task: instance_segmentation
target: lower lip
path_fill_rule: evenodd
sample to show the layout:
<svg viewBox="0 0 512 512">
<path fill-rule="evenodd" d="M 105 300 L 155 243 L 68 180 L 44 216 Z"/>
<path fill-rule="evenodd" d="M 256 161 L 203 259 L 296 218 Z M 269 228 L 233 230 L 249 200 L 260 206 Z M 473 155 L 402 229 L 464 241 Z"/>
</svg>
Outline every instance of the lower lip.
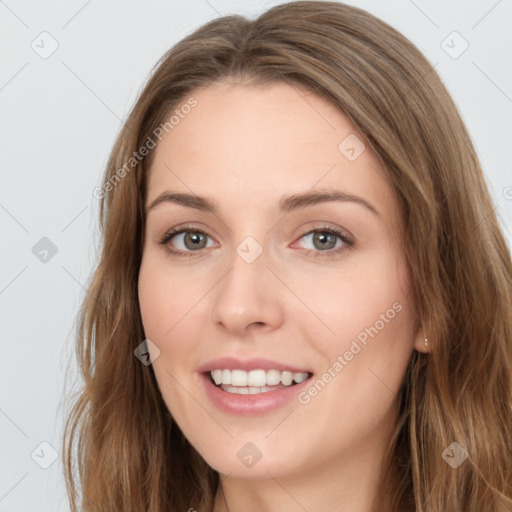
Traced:
<svg viewBox="0 0 512 512">
<path fill-rule="evenodd" d="M 278 409 L 297 397 L 301 390 L 310 383 L 311 377 L 300 383 L 288 387 L 262 393 L 252 394 L 241 394 L 229 393 L 214 385 L 207 374 L 200 374 L 201 379 L 207 395 L 213 404 L 225 412 L 245 416 L 258 415 L 268 413 Z"/>
</svg>

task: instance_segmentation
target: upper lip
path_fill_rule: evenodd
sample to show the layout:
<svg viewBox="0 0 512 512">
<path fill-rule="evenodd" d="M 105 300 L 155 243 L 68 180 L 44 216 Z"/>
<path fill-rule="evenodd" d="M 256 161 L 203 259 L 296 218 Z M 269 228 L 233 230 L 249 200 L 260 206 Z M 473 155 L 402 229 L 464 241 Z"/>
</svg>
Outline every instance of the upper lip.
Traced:
<svg viewBox="0 0 512 512">
<path fill-rule="evenodd" d="M 254 358 L 247 360 L 242 360 L 231 357 L 223 357 L 209 361 L 198 368 L 198 372 L 203 373 L 215 370 L 216 369 L 229 369 L 231 370 L 238 369 L 246 371 L 259 370 L 257 369 L 267 370 L 276 369 L 282 372 L 287 371 L 295 373 L 304 373 L 302 372 L 312 373 L 308 369 L 300 368 L 287 364 L 264 358 Z"/>
</svg>

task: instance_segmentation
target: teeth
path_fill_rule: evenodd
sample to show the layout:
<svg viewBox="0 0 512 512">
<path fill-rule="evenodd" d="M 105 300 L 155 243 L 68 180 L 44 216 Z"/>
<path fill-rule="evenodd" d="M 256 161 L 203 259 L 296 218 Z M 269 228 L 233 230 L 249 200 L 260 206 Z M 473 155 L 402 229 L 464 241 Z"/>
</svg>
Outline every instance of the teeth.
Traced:
<svg viewBox="0 0 512 512">
<path fill-rule="evenodd" d="M 276 385 L 290 386 L 293 382 L 300 383 L 308 378 L 308 372 L 301 372 L 297 373 L 286 371 L 282 372 L 276 369 L 266 370 L 254 370 L 247 372 L 242 370 L 216 369 L 210 372 L 213 379 L 216 385 L 225 385 L 240 388 L 239 392 L 246 393 L 243 389 L 247 389 L 248 394 L 259 392 L 261 388 L 268 386 L 278 386 Z"/>
<path fill-rule="evenodd" d="M 254 371 L 250 371 L 247 375 L 247 382 L 248 386 L 253 387 L 260 387 L 265 385 L 266 383 L 266 372 L 263 370 L 252 370 Z"/>
<path fill-rule="evenodd" d="M 291 385 L 293 381 L 293 377 L 294 377 L 292 372 L 288 372 L 286 371 L 282 373 L 281 378 L 281 383 L 286 386 L 287 386 Z"/>
<path fill-rule="evenodd" d="M 226 384 L 231 384 L 231 371 L 229 370 L 222 370 L 221 377 L 223 383 Z"/>
<path fill-rule="evenodd" d="M 219 385 L 223 380 L 223 370 L 218 369 L 211 371 L 211 375 L 216 385 Z"/>
<path fill-rule="evenodd" d="M 235 394 L 257 394 L 275 390 L 275 387 L 264 386 L 260 387 L 239 387 L 230 385 L 226 385 L 222 384 L 221 387 L 224 391 Z M 282 386 L 283 388 L 286 386 Z"/>
<path fill-rule="evenodd" d="M 280 384 L 281 380 L 281 372 L 278 370 L 268 370 L 266 373 L 266 384 L 269 385 L 276 385 Z"/>
<path fill-rule="evenodd" d="M 296 383 L 300 383 L 304 381 L 308 378 L 308 373 L 294 373 L 293 375 L 293 379 Z"/>
<path fill-rule="evenodd" d="M 231 385 L 240 387 L 249 385 L 248 384 L 247 379 L 248 375 L 247 372 L 240 370 L 232 370 L 231 373 Z"/>
</svg>

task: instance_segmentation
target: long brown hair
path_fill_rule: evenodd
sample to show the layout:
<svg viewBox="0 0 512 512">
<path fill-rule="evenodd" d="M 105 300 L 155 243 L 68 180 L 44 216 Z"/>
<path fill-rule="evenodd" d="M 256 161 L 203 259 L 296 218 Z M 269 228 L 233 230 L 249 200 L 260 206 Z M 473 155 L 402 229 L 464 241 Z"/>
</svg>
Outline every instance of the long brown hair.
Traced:
<svg viewBox="0 0 512 512">
<path fill-rule="evenodd" d="M 141 159 L 129 160 L 151 141 L 174 109 L 185 103 L 196 90 L 223 79 L 261 85 L 279 81 L 309 89 L 332 103 L 356 125 L 386 169 L 405 221 L 402 243 L 413 283 L 410 298 L 432 348 L 429 354 L 413 353 L 399 398 L 400 415 L 375 503 L 380 511 L 455 512 L 512 511 L 512 263 L 470 137 L 451 98 L 434 69 L 416 47 L 393 28 L 363 10 L 335 2 L 299 1 L 275 6 L 252 21 L 237 15 L 221 17 L 197 29 L 165 54 L 155 68 L 119 134 L 108 161 L 100 196 L 101 255 L 79 314 L 77 354 L 84 384 L 66 420 L 63 454 L 71 510 L 114 511 L 211 510 L 220 475 L 207 465 L 178 429 L 162 399 L 151 366 L 144 366 L 133 353 L 144 338 L 137 289 L 145 222 L 146 178 L 153 152 Z M 468 457 L 455 469 L 447 461 L 454 451 Z"/>
</svg>

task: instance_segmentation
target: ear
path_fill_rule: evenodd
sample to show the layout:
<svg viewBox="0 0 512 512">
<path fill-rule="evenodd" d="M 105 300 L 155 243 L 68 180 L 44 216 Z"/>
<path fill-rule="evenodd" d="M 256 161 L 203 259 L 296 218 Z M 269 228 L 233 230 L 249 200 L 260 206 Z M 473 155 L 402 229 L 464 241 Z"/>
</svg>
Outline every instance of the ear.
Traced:
<svg viewBox="0 0 512 512">
<path fill-rule="evenodd" d="M 423 353 L 430 353 L 432 346 L 432 341 L 428 337 L 427 333 L 426 333 L 421 325 L 420 325 L 416 332 L 414 340 L 414 347 L 418 352 Z M 425 339 L 427 339 L 427 343 L 425 343 Z"/>
</svg>

